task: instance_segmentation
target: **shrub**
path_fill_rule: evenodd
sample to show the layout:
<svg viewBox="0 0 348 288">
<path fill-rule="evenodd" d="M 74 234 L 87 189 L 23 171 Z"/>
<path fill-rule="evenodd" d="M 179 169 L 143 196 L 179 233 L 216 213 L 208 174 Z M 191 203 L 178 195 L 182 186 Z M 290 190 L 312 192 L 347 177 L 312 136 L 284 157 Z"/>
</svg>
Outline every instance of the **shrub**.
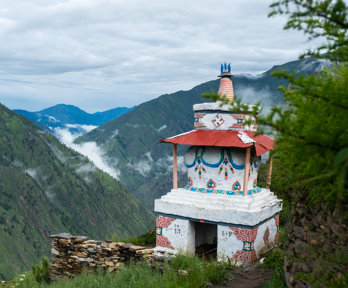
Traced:
<svg viewBox="0 0 348 288">
<path fill-rule="evenodd" d="M 43 258 L 41 264 L 42 265 L 37 265 L 32 267 L 32 271 L 35 281 L 41 284 L 42 283 L 49 283 L 51 282 L 50 275 L 50 266 L 49 262 L 47 258 Z"/>
</svg>

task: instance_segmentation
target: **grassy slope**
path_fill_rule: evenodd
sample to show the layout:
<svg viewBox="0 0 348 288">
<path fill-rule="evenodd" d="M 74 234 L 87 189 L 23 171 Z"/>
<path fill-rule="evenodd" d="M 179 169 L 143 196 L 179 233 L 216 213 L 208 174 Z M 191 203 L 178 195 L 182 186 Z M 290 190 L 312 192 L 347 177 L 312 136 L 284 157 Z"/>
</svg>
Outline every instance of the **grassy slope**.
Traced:
<svg viewBox="0 0 348 288">
<path fill-rule="evenodd" d="M 0 279 L 12 277 L 17 273 L 28 268 L 49 252 L 49 235 L 58 232 L 67 232 L 84 235 L 97 239 L 110 238 L 114 232 L 121 237 L 141 234 L 149 229 L 153 224 L 153 215 L 136 200 L 120 183 L 96 168 L 84 157 L 61 144 L 52 136 L 39 130 L 33 123 L 6 108 L 0 104 L 0 251 Z"/>
</svg>

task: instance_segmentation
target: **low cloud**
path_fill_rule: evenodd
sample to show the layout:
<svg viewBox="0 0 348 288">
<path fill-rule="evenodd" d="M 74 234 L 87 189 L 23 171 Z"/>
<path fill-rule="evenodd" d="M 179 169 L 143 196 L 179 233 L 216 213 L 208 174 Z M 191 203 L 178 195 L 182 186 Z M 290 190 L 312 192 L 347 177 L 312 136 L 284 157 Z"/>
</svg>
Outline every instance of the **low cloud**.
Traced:
<svg viewBox="0 0 348 288">
<path fill-rule="evenodd" d="M 111 176 L 116 179 L 119 179 L 120 173 L 115 169 L 107 164 L 108 160 L 105 155 L 102 151 L 97 145 L 96 142 L 85 142 L 87 143 L 80 144 L 76 144 L 72 143 L 69 147 L 85 156 L 91 161 L 101 170 L 107 173 Z"/>
<path fill-rule="evenodd" d="M 99 126 L 91 125 L 74 124 L 66 124 L 65 126 L 68 128 L 73 128 L 81 130 L 83 130 L 83 133 L 79 134 L 78 136 L 82 135 L 83 134 L 88 133 L 98 127 Z"/>
<path fill-rule="evenodd" d="M 127 164 L 128 167 L 135 170 L 145 177 L 148 176 L 151 170 L 155 170 L 157 174 L 158 173 L 162 173 L 164 174 L 171 173 L 173 168 L 173 159 L 172 157 L 168 155 L 164 157 L 158 159 L 154 161 L 152 157 L 150 152 L 146 152 L 144 159 L 132 164 L 130 163 Z M 179 174 L 183 174 L 187 172 L 186 168 L 184 164 L 184 157 L 182 156 L 178 156 L 177 158 L 178 168 L 178 172 Z"/>
<path fill-rule="evenodd" d="M 85 156 L 94 163 L 94 165 L 114 178 L 118 180 L 120 175 L 119 171 L 109 165 L 109 159 L 97 145 L 96 142 L 88 142 L 80 144 L 76 144 L 72 142 L 80 135 L 76 134 L 72 134 L 68 129 L 56 128 L 54 131 L 59 140 L 70 148 L 81 154 Z M 84 170 L 88 169 L 88 167 L 83 168 L 78 167 L 80 173 Z M 113 164 L 115 161 L 113 158 Z"/>
<path fill-rule="evenodd" d="M 265 88 L 261 90 L 255 90 L 254 88 L 248 87 L 240 87 L 237 92 L 236 94 L 242 99 L 242 103 L 255 104 L 259 102 L 261 103 L 262 111 L 261 115 L 267 115 L 270 111 L 271 107 L 275 105 L 279 105 L 279 100 L 282 98 L 278 99 L 274 99 L 274 92 L 272 93 L 269 88 Z"/>
<path fill-rule="evenodd" d="M 171 172 L 173 168 L 173 160 L 172 156 L 167 155 L 167 156 L 160 158 L 156 161 L 156 165 L 167 172 Z M 178 172 L 179 174 L 183 174 L 187 172 L 187 170 L 184 163 L 184 156 L 177 156 L 177 162 Z"/>
<path fill-rule="evenodd" d="M 128 167 L 133 169 L 140 173 L 142 176 L 146 177 L 150 172 L 154 163 L 153 159 L 150 152 L 148 152 L 145 154 L 145 158 L 132 164 L 130 163 L 127 164 Z"/>
</svg>

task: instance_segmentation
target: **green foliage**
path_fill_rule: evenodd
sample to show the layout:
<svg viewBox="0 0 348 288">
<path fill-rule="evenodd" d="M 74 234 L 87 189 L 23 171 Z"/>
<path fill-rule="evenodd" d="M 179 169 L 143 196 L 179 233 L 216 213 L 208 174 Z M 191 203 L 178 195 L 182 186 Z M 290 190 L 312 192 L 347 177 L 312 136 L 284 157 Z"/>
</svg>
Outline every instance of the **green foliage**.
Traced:
<svg viewBox="0 0 348 288">
<path fill-rule="evenodd" d="M 35 279 L 37 283 L 45 283 L 49 284 L 51 282 L 50 275 L 50 266 L 49 262 L 47 258 L 43 258 L 41 265 L 37 265 L 32 267 L 32 271 L 34 278 Z"/>
<path fill-rule="evenodd" d="M 337 163 L 336 157 L 348 146 L 348 127 L 344 124 L 348 122 L 348 100 L 346 93 L 348 86 L 348 67 L 342 66 L 329 71 L 324 71 L 320 77 L 315 75 L 307 77 L 301 76 L 295 79 L 292 75 L 277 73 L 290 80 L 293 84 L 290 90 L 283 87 L 284 97 L 288 102 L 288 107 L 284 108 L 278 107 L 273 108 L 271 113 L 268 117 L 259 119 L 259 123 L 268 125 L 280 132 L 276 142 L 277 147 L 275 157 L 279 169 L 286 169 L 287 178 L 282 175 L 274 180 L 282 191 L 282 195 L 288 199 L 295 196 L 313 201 L 321 201 L 326 200 L 333 204 L 347 201 L 348 191 L 346 186 L 345 177 L 347 170 L 347 160 Z"/>
<path fill-rule="evenodd" d="M 131 243 L 136 245 L 145 246 L 149 246 L 147 245 L 154 246 L 155 246 L 156 242 L 156 230 L 154 227 L 147 232 L 137 237 L 131 237 L 120 240 L 120 242 Z M 118 242 L 117 238 L 116 236 L 116 240 L 112 239 L 114 242 Z"/>
<path fill-rule="evenodd" d="M 214 284 L 220 283 L 226 278 L 227 270 L 227 264 L 219 263 L 215 261 L 206 261 L 196 256 L 194 257 L 188 257 L 180 254 L 175 257 L 171 258 L 170 264 L 172 268 L 182 271 L 188 271 L 188 278 L 191 283 L 196 283 L 196 281 L 204 283 L 205 282 L 210 282 Z M 197 283 L 198 287 L 200 287 Z"/>
<path fill-rule="evenodd" d="M 344 0 L 279 0 L 270 5 L 271 11 L 269 15 L 270 16 L 281 14 L 289 15 L 289 19 L 284 28 L 285 29 L 294 29 L 303 31 L 305 34 L 309 35 L 309 39 L 313 39 L 317 38 L 322 39 L 326 39 L 326 42 L 313 51 L 309 51 L 301 56 L 314 56 L 320 58 L 326 58 L 335 61 L 348 61 L 348 7 Z"/>
<path fill-rule="evenodd" d="M 266 283 L 264 287 L 275 288 L 286 288 L 287 286 L 284 277 L 284 273 L 283 268 L 284 262 L 282 252 L 278 249 L 273 249 L 266 257 L 265 262 L 264 260 L 263 266 L 267 268 L 271 269 L 275 272 L 272 274 L 272 278 L 270 282 Z"/>
<path fill-rule="evenodd" d="M 101 272 L 97 273 L 86 273 L 68 280 L 59 280 L 49 285 L 44 283 L 38 284 L 33 276 L 29 277 L 23 282 L 19 282 L 17 287 L 22 288 L 52 287 L 53 288 L 93 288 L 97 287 L 102 288 L 116 287 L 121 288 L 131 287 L 138 288 L 148 287 L 165 288 L 174 288 L 178 287 L 187 288 L 197 288 L 206 287 L 208 283 L 217 284 L 222 282 L 226 276 L 226 266 L 215 262 L 207 262 L 196 257 L 189 258 L 179 254 L 178 259 L 174 258 L 160 266 L 152 267 L 145 263 L 133 263 L 120 269 L 116 272 L 108 273 Z"/>
</svg>

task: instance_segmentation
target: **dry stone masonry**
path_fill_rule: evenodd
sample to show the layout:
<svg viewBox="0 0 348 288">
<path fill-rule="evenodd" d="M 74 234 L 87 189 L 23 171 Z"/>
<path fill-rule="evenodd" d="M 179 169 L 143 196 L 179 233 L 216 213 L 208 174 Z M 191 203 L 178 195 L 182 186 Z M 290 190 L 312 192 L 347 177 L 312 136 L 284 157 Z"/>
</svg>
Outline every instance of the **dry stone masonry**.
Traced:
<svg viewBox="0 0 348 288">
<path fill-rule="evenodd" d="M 90 272 L 101 269 L 105 271 L 113 271 L 122 266 L 132 261 L 136 262 L 145 259 L 149 262 L 153 262 L 153 249 L 148 249 L 142 246 L 137 246 L 132 244 L 128 244 L 120 242 L 105 241 L 105 242 L 100 241 L 88 240 L 88 238 L 83 236 L 75 236 L 65 233 L 51 236 L 52 242 L 52 247 L 51 251 L 52 257 L 52 261 L 50 269 L 50 276 L 53 281 L 60 278 L 68 278 L 80 274 L 84 269 Z"/>
</svg>

